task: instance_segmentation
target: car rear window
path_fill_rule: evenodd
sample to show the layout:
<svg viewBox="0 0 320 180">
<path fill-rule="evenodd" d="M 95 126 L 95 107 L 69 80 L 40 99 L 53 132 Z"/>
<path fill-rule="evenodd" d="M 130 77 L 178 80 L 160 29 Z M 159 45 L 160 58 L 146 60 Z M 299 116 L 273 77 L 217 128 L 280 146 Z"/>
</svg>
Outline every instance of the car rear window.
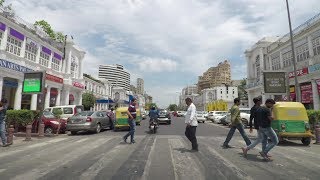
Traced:
<svg viewBox="0 0 320 180">
<path fill-rule="evenodd" d="M 67 107 L 65 108 L 63 108 L 64 115 L 65 114 L 73 114 L 73 108 Z"/>
</svg>

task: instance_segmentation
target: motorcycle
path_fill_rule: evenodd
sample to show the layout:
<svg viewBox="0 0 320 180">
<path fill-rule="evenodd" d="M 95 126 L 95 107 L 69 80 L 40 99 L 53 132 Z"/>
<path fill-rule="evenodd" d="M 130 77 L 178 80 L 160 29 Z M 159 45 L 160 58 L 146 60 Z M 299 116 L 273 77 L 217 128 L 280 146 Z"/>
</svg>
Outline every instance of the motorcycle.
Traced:
<svg viewBox="0 0 320 180">
<path fill-rule="evenodd" d="M 155 134 L 157 130 L 158 126 L 157 121 L 153 119 L 150 121 L 150 125 L 149 128 L 151 133 Z"/>
</svg>

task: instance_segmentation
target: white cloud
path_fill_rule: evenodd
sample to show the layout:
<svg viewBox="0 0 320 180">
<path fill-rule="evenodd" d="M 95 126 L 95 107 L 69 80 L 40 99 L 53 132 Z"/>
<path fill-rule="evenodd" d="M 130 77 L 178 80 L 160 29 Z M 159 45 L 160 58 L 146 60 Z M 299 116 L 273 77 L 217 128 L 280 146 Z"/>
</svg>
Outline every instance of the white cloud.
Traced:
<svg viewBox="0 0 320 180">
<path fill-rule="evenodd" d="M 140 71 L 151 72 L 158 72 L 175 71 L 177 66 L 177 62 L 170 59 L 158 59 L 150 58 L 146 58 L 142 60 L 138 62 L 137 61 L 137 65 Z"/>
</svg>

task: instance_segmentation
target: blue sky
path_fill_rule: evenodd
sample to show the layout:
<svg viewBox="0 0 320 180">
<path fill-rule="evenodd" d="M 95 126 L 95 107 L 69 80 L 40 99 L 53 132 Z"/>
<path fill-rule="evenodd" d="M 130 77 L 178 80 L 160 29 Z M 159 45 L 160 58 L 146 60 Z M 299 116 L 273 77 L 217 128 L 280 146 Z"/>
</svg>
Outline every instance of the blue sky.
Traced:
<svg viewBox="0 0 320 180">
<path fill-rule="evenodd" d="M 14 0 L 6 3 L 12 3 L 17 15 L 29 22 L 44 19 L 50 23 L 54 29 L 73 36 L 77 44 L 86 52 L 84 72 L 97 76 L 99 64 L 122 64 L 131 74 L 132 83 L 135 84 L 136 78 L 140 77 L 145 80 L 145 90 L 154 97 L 155 102 L 165 107 L 170 103 L 175 102 L 177 94 L 184 86 L 196 83 L 198 76 L 210 67 L 215 66 L 220 62 L 227 59 L 231 62 L 232 70 L 232 79 L 241 79 L 246 77 L 246 66 L 243 52 L 264 36 L 274 36 L 286 34 L 288 29 L 285 0 L 80 0 L 27 0 Z M 316 14 L 320 12 L 320 8 L 318 0 L 301 1 L 297 0 L 289 0 L 291 5 L 293 26 L 297 26 Z"/>
</svg>

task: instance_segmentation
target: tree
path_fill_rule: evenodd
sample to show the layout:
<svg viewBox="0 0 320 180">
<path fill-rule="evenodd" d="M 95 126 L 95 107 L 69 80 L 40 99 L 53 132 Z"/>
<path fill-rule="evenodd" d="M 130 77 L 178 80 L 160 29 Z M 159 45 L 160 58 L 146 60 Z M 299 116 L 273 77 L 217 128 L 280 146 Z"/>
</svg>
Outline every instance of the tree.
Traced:
<svg viewBox="0 0 320 180">
<path fill-rule="evenodd" d="M 82 96 L 82 105 L 84 106 L 84 110 L 90 110 L 90 108 L 92 108 L 96 102 L 96 100 L 95 96 L 91 93 L 84 93 Z"/>
<path fill-rule="evenodd" d="M 155 103 L 147 103 L 146 106 L 145 110 L 146 108 L 146 110 L 150 110 L 152 106 L 155 106 L 157 109 L 157 104 Z"/>
<path fill-rule="evenodd" d="M 61 32 L 55 32 L 52 28 L 50 24 L 47 21 L 43 20 L 39 20 L 41 21 L 36 21 L 34 24 L 34 26 L 39 27 L 51 38 L 54 40 L 58 41 L 59 42 L 64 42 L 65 40 L 65 35 Z"/>
<path fill-rule="evenodd" d="M 170 112 L 171 111 L 177 111 L 178 107 L 176 104 L 170 104 L 168 108 Z"/>
<path fill-rule="evenodd" d="M 243 79 L 238 87 L 238 97 L 241 99 L 246 100 L 248 99 L 248 95 L 245 89 L 246 89 L 246 79 Z"/>
<path fill-rule="evenodd" d="M 3 5 L 5 1 L 6 0 L 0 0 L 0 7 L 3 7 Z"/>
</svg>

